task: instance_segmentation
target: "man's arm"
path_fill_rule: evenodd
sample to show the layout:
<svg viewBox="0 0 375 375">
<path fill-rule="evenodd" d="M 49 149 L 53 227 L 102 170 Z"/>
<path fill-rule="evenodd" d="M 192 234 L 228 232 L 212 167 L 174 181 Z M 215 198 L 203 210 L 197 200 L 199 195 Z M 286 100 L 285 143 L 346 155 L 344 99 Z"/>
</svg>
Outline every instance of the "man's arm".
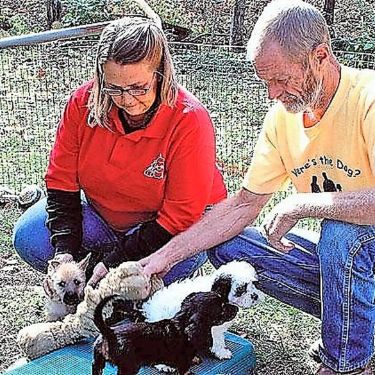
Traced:
<svg viewBox="0 0 375 375">
<path fill-rule="evenodd" d="M 303 193 L 295 194 L 288 197 L 278 204 L 273 209 L 266 217 L 262 224 L 266 236 L 268 240 L 273 246 L 281 251 L 290 251 L 290 245 L 282 241 L 283 236 L 301 219 L 307 218 L 328 219 L 342 221 L 354 224 L 363 225 L 375 225 L 375 189 L 368 189 L 354 192 L 347 192 Z"/>
<path fill-rule="evenodd" d="M 261 210 L 270 198 L 271 194 L 263 195 L 259 195 L 242 189 L 234 196 L 219 203 L 198 222 L 185 231 L 175 237 L 158 251 L 146 258 L 140 261 L 144 268 L 144 272 L 149 275 L 156 274 L 164 275 L 173 265 L 187 258 L 228 240 L 240 233 L 246 226 L 251 224 L 257 217 Z"/>
<path fill-rule="evenodd" d="M 352 192 L 320 193 L 316 194 L 312 193 L 306 194 L 301 194 L 297 198 L 297 203 L 302 216 L 303 217 L 310 217 L 332 219 L 360 225 L 375 225 L 375 189 L 368 189 L 364 190 Z M 307 197 L 301 197 L 304 195 Z"/>
</svg>

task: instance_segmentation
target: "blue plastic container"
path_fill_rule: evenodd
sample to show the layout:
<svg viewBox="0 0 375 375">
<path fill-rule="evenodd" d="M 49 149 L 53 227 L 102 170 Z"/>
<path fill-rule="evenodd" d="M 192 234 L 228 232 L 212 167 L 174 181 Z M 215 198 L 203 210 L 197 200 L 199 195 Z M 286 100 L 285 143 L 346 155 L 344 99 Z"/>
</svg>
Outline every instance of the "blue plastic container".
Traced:
<svg viewBox="0 0 375 375">
<path fill-rule="evenodd" d="M 92 349 L 92 341 L 66 347 L 43 356 L 15 369 L 5 372 L 6 375 L 91 375 Z M 233 353 L 232 359 L 219 361 L 211 358 L 206 358 L 198 365 L 192 367 L 191 370 L 195 375 L 246 375 L 253 374 L 255 363 L 255 357 L 254 348 L 251 342 L 232 333 L 226 333 L 226 343 Z M 140 370 L 139 375 L 158 375 L 162 374 L 154 368 L 146 367 Z M 111 365 L 107 364 L 103 375 L 117 375 L 117 369 Z"/>
</svg>

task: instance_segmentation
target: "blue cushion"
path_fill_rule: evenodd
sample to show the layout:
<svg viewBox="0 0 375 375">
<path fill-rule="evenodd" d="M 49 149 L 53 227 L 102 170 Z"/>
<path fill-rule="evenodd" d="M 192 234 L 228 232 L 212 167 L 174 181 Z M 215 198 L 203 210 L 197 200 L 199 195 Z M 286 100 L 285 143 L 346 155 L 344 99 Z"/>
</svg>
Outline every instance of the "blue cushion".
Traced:
<svg viewBox="0 0 375 375">
<path fill-rule="evenodd" d="M 65 347 L 43 356 L 15 369 L 5 372 L 6 375 L 87 375 L 91 374 L 92 350 L 92 341 Z M 255 357 L 254 348 L 251 342 L 245 339 L 231 333 L 226 333 L 226 344 L 233 354 L 232 359 L 219 361 L 211 358 L 205 358 L 200 364 L 193 367 L 192 370 L 194 374 L 209 375 L 225 374 L 226 375 L 245 375 L 252 374 L 255 366 Z M 157 370 L 149 367 L 141 368 L 139 375 L 156 375 L 160 373 Z M 113 375 L 117 374 L 116 368 L 107 363 L 104 373 L 104 375 Z"/>
</svg>

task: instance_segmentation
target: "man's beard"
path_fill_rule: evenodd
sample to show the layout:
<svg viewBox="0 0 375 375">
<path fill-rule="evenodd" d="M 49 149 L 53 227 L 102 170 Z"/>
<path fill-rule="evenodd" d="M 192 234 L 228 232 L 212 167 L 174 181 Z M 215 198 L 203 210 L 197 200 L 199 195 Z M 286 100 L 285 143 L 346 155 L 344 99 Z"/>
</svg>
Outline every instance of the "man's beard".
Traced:
<svg viewBox="0 0 375 375">
<path fill-rule="evenodd" d="M 311 112 L 311 109 L 315 107 L 319 103 L 322 93 L 322 79 L 318 80 L 314 75 L 310 66 L 306 73 L 306 79 L 302 87 L 302 92 L 301 96 L 298 96 L 287 93 L 284 94 L 281 101 L 284 106 L 288 112 L 294 113 L 305 112 Z"/>
</svg>

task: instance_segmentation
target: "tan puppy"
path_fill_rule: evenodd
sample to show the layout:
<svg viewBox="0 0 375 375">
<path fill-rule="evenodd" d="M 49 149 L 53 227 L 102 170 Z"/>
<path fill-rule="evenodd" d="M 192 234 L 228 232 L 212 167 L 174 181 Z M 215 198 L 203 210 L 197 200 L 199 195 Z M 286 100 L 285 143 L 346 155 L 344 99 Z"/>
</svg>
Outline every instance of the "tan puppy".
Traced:
<svg viewBox="0 0 375 375">
<path fill-rule="evenodd" d="M 45 304 L 47 315 L 47 321 L 51 321 L 62 320 L 66 315 L 75 313 L 78 305 L 83 300 L 84 294 L 84 289 L 86 285 L 86 277 L 85 272 L 90 260 L 90 254 L 78 263 L 72 260 L 63 262 L 58 259 L 51 259 L 48 263 L 47 275 L 43 283 L 43 287 L 46 294 L 46 299 Z"/>
</svg>

